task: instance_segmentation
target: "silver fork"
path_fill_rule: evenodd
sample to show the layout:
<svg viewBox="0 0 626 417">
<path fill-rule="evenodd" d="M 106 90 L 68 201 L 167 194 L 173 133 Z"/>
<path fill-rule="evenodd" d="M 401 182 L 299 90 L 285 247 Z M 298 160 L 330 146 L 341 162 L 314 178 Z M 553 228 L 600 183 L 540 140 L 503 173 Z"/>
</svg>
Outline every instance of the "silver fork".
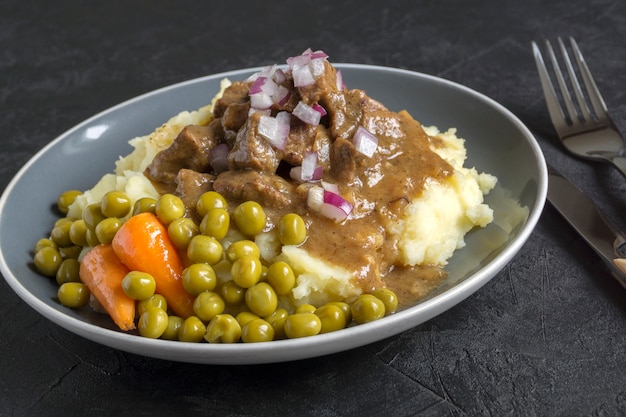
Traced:
<svg viewBox="0 0 626 417">
<path fill-rule="evenodd" d="M 624 151 L 624 140 L 608 113 L 607 108 L 596 85 L 579 48 L 574 39 L 569 37 L 570 45 L 576 62 L 579 73 L 583 81 L 585 92 L 582 88 L 564 42 L 558 37 L 558 42 L 563 64 L 567 71 L 566 75 L 562 72 L 555 53 L 550 42 L 546 40 L 546 49 L 558 87 L 559 96 L 554 87 L 540 49 L 536 42 L 532 42 L 532 48 L 543 91 L 550 116 L 555 129 L 565 148 L 573 154 L 586 159 L 607 162 L 616 167 L 622 175 L 626 176 L 626 159 L 623 155 Z M 574 101 L 566 80 L 568 80 L 576 100 Z"/>
</svg>

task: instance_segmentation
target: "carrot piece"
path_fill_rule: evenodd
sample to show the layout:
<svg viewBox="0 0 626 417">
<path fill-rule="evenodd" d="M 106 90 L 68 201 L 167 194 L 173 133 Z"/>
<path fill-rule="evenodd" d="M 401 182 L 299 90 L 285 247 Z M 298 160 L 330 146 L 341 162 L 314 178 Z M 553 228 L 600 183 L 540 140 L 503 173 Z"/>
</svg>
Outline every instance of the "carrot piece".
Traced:
<svg viewBox="0 0 626 417">
<path fill-rule="evenodd" d="M 127 296 L 124 292 L 121 283 L 129 270 L 119 259 L 110 245 L 101 244 L 93 248 L 83 256 L 80 263 L 79 274 L 81 280 L 90 290 L 120 329 L 125 331 L 135 329 L 135 301 Z"/>
<path fill-rule="evenodd" d="M 122 262 L 130 269 L 150 273 L 156 281 L 156 292 L 164 296 L 169 306 L 176 315 L 186 318 L 194 314 L 193 308 L 194 296 L 186 292 L 182 284 L 182 278 L 183 264 L 177 251 L 170 239 L 166 228 L 153 213 L 146 212 L 130 217 L 117 232 L 112 242 L 113 249 Z"/>
</svg>

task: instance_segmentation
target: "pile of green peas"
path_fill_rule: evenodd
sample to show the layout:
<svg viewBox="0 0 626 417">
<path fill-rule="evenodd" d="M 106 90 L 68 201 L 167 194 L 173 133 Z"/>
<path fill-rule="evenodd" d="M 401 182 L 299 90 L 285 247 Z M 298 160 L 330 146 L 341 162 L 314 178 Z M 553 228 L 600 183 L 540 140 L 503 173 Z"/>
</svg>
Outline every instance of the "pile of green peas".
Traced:
<svg viewBox="0 0 626 417">
<path fill-rule="evenodd" d="M 254 239 L 266 229 L 267 219 L 261 204 L 248 200 L 230 210 L 227 201 L 216 191 L 205 192 L 198 200 L 195 209 L 200 220 L 198 224 L 185 215 L 187 211 L 183 201 L 175 194 L 163 194 L 158 199 L 141 198 L 131 208 L 131 200 L 124 192 L 110 190 L 99 203 L 88 205 L 79 219 L 61 218 L 55 223 L 49 238 L 39 240 L 35 246 L 34 264 L 42 274 L 56 279 L 58 286 L 58 298 L 63 305 L 72 308 L 82 308 L 90 302 L 89 290 L 79 279 L 79 256 L 83 249 L 102 243 L 110 243 L 126 217 L 145 212 L 153 212 L 166 228 L 169 238 L 179 253 L 185 267 L 181 279 L 184 290 L 196 297 L 193 306 L 194 315 L 184 318 L 169 313 L 165 296 L 156 292 L 155 278 L 142 271 L 132 271 L 122 280 L 122 288 L 126 295 L 137 302 L 137 331 L 144 337 L 191 342 L 205 341 L 213 343 L 259 342 L 310 336 L 342 329 L 350 325 L 370 322 L 396 312 L 398 305 L 397 295 L 387 288 L 380 288 L 349 301 L 334 301 L 318 306 L 285 302 L 296 284 L 296 275 L 288 263 L 281 260 L 269 263 L 262 259 L 260 249 Z M 275 231 L 281 245 L 301 245 L 306 239 L 306 224 L 297 213 L 288 213 L 278 221 Z M 57 202 L 60 212 L 66 214 L 80 191 L 67 191 L 60 195 Z"/>
</svg>

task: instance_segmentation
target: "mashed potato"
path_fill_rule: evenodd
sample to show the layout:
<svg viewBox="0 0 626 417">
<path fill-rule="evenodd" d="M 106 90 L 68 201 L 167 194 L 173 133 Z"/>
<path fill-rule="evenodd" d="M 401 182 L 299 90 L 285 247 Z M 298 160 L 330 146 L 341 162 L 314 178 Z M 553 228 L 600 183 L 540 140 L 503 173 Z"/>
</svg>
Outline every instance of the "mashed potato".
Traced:
<svg viewBox="0 0 626 417">
<path fill-rule="evenodd" d="M 436 153 L 451 164 L 455 170 L 454 174 L 443 183 L 432 181 L 422 195 L 412 201 L 405 211 L 405 217 L 395 224 L 390 232 L 393 237 L 397 238 L 405 265 L 430 265 L 445 266 L 455 250 L 465 247 L 464 235 L 475 226 L 484 227 L 493 220 L 493 210 L 483 202 L 484 196 L 495 186 L 497 178 L 489 174 L 480 174 L 473 168 L 463 167 L 466 157 L 466 152 L 463 139 L 456 137 L 456 129 L 450 129 L 442 134 L 436 127 L 425 127 L 427 134 L 440 138 L 447 146 L 432 148 Z"/>
</svg>

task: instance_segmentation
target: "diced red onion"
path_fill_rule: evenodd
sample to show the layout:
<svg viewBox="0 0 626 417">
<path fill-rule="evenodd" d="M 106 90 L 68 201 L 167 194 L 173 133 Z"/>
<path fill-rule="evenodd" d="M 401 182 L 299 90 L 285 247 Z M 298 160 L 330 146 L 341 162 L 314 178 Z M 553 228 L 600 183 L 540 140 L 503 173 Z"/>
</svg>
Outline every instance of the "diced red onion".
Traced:
<svg viewBox="0 0 626 417">
<path fill-rule="evenodd" d="M 307 206 L 312 210 L 321 214 L 326 217 L 338 222 L 345 220 L 353 210 L 353 205 L 338 194 L 324 189 L 324 188 L 318 186 L 309 187 L 307 198 Z"/>
<path fill-rule="evenodd" d="M 286 125 L 288 127 L 290 126 L 291 118 L 291 114 L 285 111 L 281 111 L 276 115 L 276 119 L 281 123 Z"/>
<path fill-rule="evenodd" d="M 283 116 L 279 117 L 281 114 L 286 112 L 280 112 L 276 117 L 266 116 L 265 115 L 261 116 L 258 125 L 258 133 L 266 139 L 271 145 L 280 150 L 284 149 L 289 134 L 290 126 L 288 117 L 290 115 L 287 113 L 287 118 Z"/>
<path fill-rule="evenodd" d="M 308 65 L 295 65 L 292 69 L 292 73 L 294 81 L 294 87 L 302 87 L 306 86 L 311 85 L 316 81 Z"/>
<path fill-rule="evenodd" d="M 270 95 L 263 93 L 258 93 L 256 94 L 250 95 L 251 108 L 258 109 L 268 109 L 275 103 Z"/>
<path fill-rule="evenodd" d="M 249 94 L 252 95 L 260 93 L 263 91 L 262 88 L 265 83 L 268 79 L 269 78 L 262 76 L 260 76 L 256 78 L 252 84 L 249 89 Z"/>
<path fill-rule="evenodd" d="M 322 117 L 326 115 L 327 115 L 327 111 L 322 106 L 317 103 L 314 103 L 311 107 L 318 112 L 319 112 Z"/>
<path fill-rule="evenodd" d="M 324 59 L 312 59 L 310 63 L 309 62 L 309 67 L 314 78 L 316 78 L 323 74 L 325 70 Z"/>
<path fill-rule="evenodd" d="M 289 174 L 291 179 L 298 182 L 317 182 L 322 178 L 323 174 L 323 166 L 317 166 L 314 171 L 311 179 L 307 181 L 302 179 L 302 166 L 296 166 L 292 167 Z"/>
<path fill-rule="evenodd" d="M 375 152 L 378 146 L 378 141 L 377 137 L 361 126 L 359 126 L 353 136 L 353 142 L 357 150 L 364 155 L 371 158 Z"/>
<path fill-rule="evenodd" d="M 210 154 L 210 163 L 213 170 L 218 174 L 227 170 L 228 170 L 227 157 L 230 150 L 229 146 L 225 143 L 221 143 L 211 149 Z"/>
<path fill-rule="evenodd" d="M 297 56 L 287 58 L 286 62 L 291 69 L 295 67 L 302 66 L 307 66 L 311 60 L 311 59 L 310 55 L 306 54 L 302 54 Z"/>
<path fill-rule="evenodd" d="M 339 194 L 339 189 L 338 185 L 333 183 L 329 183 L 325 181 L 321 181 L 321 184 L 324 190 L 337 194 Z"/>
<path fill-rule="evenodd" d="M 336 86 L 339 91 L 341 91 L 345 89 L 346 87 L 343 80 L 343 76 L 341 70 L 337 70 L 336 73 Z"/>
<path fill-rule="evenodd" d="M 316 110 L 312 107 L 301 101 L 300 101 L 293 110 L 292 114 L 304 122 L 311 125 L 316 126 L 319 124 L 321 117 L 321 113 Z"/>
<path fill-rule="evenodd" d="M 274 80 L 277 84 L 281 84 L 285 82 L 287 78 L 287 77 L 285 73 L 282 69 L 278 68 L 275 70 L 273 78 Z"/>
<path fill-rule="evenodd" d="M 302 162 L 301 179 L 304 181 L 310 181 L 314 179 L 314 175 L 317 167 L 318 160 L 318 156 L 317 152 L 313 151 L 307 151 L 304 156 Z"/>
<path fill-rule="evenodd" d="M 320 213 L 325 216 L 332 219 L 336 222 L 340 222 L 346 219 L 349 215 L 353 209 L 353 205 L 348 201 L 339 195 L 329 191 L 324 191 L 324 203 L 320 209 Z"/>
<path fill-rule="evenodd" d="M 274 97 L 273 98 L 276 103 L 281 106 L 282 106 L 288 102 L 291 95 L 291 93 L 288 88 L 284 87 L 285 86 L 280 85 Z"/>
<path fill-rule="evenodd" d="M 310 52 L 311 59 L 326 59 L 329 57 L 326 53 L 321 50 L 318 50 L 314 52 Z M 309 51 L 311 51 L 310 49 L 309 47 Z"/>
<path fill-rule="evenodd" d="M 325 192 L 323 188 L 318 186 L 314 186 L 309 188 L 307 198 L 307 206 L 312 210 L 318 213 L 324 204 L 324 192 Z"/>
</svg>

